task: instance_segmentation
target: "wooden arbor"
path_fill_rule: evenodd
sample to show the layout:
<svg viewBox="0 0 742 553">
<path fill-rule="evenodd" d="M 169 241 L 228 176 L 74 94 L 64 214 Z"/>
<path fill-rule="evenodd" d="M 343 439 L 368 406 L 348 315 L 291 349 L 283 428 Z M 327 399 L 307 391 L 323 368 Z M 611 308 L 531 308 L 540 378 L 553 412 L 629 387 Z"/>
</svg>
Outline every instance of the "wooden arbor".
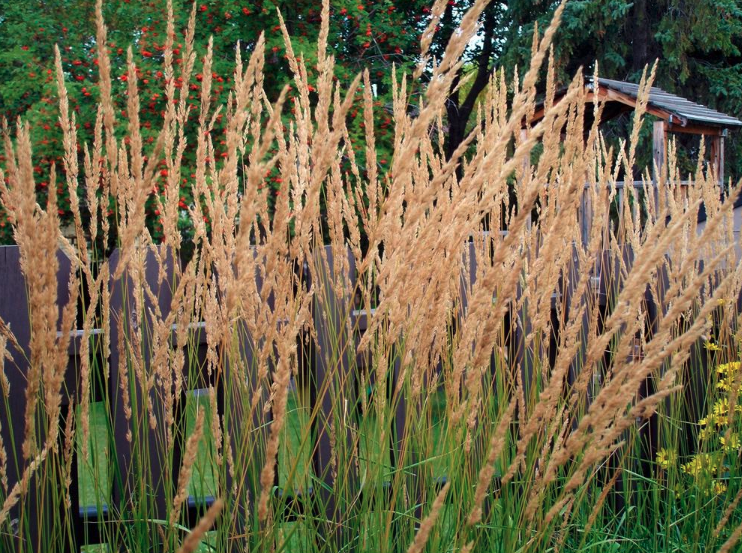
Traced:
<svg viewBox="0 0 742 553">
<path fill-rule="evenodd" d="M 717 180 L 721 183 L 724 179 L 724 139 L 729 129 L 742 128 L 742 121 L 733 117 L 667 92 L 653 86 L 650 90 L 646 112 L 660 119 L 654 123 L 653 142 L 653 155 L 656 169 L 661 173 L 665 165 L 667 137 L 669 133 L 682 133 L 700 135 L 710 137 L 710 157 Z M 639 85 L 623 81 L 600 78 L 587 82 L 586 87 L 588 92 L 587 99 L 591 100 L 597 96 L 605 104 L 602 115 L 602 123 L 624 113 L 635 110 L 638 101 Z M 531 126 L 544 116 L 544 109 L 541 105 L 535 112 L 530 121 Z M 588 111 L 585 115 L 587 125 L 592 124 L 592 114 Z M 566 91 L 556 94 L 555 102 L 559 101 Z"/>
</svg>

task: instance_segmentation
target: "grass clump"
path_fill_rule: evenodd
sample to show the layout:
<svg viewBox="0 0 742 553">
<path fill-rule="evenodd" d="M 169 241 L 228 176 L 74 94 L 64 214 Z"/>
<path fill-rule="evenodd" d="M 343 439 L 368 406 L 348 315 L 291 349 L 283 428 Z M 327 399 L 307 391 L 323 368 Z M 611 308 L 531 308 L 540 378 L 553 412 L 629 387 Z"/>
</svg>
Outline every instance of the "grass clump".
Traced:
<svg viewBox="0 0 742 553">
<path fill-rule="evenodd" d="M 139 551 L 522 551 L 612 549 L 734 551 L 740 535 L 739 346 L 737 301 L 742 274 L 735 258 L 732 201 L 720 200 L 716 178 L 700 164 L 692 186 L 681 186 L 671 155 L 655 181 L 646 176 L 643 188 L 627 187 L 616 210 L 618 173 L 633 174 L 635 149 L 653 74 L 643 76 L 633 135 L 618 151 L 609 151 L 596 124 L 586 128 L 584 114 L 604 107 L 599 99 L 588 101 L 584 77 L 578 74 L 557 103 L 549 52 L 562 9 L 542 36 L 535 36 L 531 65 L 520 79 L 494 73 L 476 124 L 460 149 L 447 159 L 441 138 L 445 102 L 485 2 L 476 2 L 431 73 L 415 111 L 407 76 L 394 74 L 394 151 L 389 173 L 376 170 L 371 85 L 367 71 L 342 91 L 333 79 L 333 58 L 327 52 L 328 2 L 324 2 L 316 78 L 312 86 L 283 26 L 294 89 L 270 103 L 263 90 L 265 44 L 261 37 L 248 61 L 237 58 L 231 97 L 224 108 L 211 105 L 211 47 L 202 61 L 194 55 L 192 16 L 179 67 L 174 66 L 171 22 L 164 54 L 168 101 L 159 138 L 146 152 L 140 134 L 136 62 L 129 54 L 127 119 L 117 117 L 111 95 L 111 66 L 105 46 L 98 53 L 101 101 L 94 143 L 79 146 L 58 61 L 59 112 L 66 152 L 60 171 L 70 186 L 76 240 L 70 241 L 60 233 L 53 192 L 46 207 L 35 204 L 32 148 L 26 124 L 4 129 L 7 164 L 0 176 L 0 197 L 13 222 L 28 302 L 29 343 L 20 344 L 13 325 L 1 324 L 3 441 L 0 445 L 0 546 L 9 552 L 75 550 L 96 538 L 112 550 Z M 367 168 L 357 167 L 346 121 L 357 94 L 363 100 Z M 145 224 L 144 203 L 162 176 L 168 181 L 157 196 L 164 238 L 156 244 Z M 203 63 L 199 110 L 192 114 L 176 78 L 188 83 L 197 63 Z M 537 80 L 545 66 L 547 74 L 545 117 L 521 132 L 535 110 Z M 182 213 L 178 191 L 184 171 L 193 172 L 196 201 Z M 193 255 L 185 261 L 178 220 L 185 215 L 194 222 Z M 280 172 L 281 192 L 270 205 L 263 191 L 266 173 Z M 196 147 L 196 167 L 183 166 L 184 148 Z M 106 45 L 106 31 L 98 2 L 98 44 Z M 221 115 L 226 121 L 223 136 L 215 136 L 212 123 Z M 695 222 L 702 202 L 709 217 L 703 230 Z M 77 507 L 94 507 L 81 526 Z M 711 334 L 718 351 L 698 347 Z M 223 157 L 213 155 L 216 140 L 224 140 Z M 196 124 L 195 144 L 187 144 L 189 125 Z M 340 161 L 348 157 L 352 170 L 343 174 Z"/>
</svg>

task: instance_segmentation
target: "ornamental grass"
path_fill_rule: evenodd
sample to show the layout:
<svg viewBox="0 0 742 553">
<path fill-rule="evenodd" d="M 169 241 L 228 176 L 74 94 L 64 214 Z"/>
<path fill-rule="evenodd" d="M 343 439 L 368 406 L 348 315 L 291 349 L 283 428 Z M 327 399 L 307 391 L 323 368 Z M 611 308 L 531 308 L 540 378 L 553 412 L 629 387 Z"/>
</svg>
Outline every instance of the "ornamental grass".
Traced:
<svg viewBox="0 0 742 553">
<path fill-rule="evenodd" d="M 329 5 L 324 2 L 315 81 L 282 25 L 293 82 L 272 102 L 263 90 L 265 51 L 262 37 L 246 61 L 238 50 L 229 101 L 217 107 L 211 96 L 212 47 L 198 60 L 194 47 L 195 5 L 178 66 L 173 61 L 172 6 L 163 58 L 167 101 L 158 138 L 146 147 L 140 130 L 136 59 L 129 50 L 125 118 L 115 111 L 101 1 L 96 10 L 100 101 L 93 142 L 79 144 L 57 51 L 58 106 L 66 156 L 51 175 L 69 186 L 75 239 L 61 233 L 53 182 L 47 205 L 37 204 L 29 127 L 22 121 L 3 129 L 6 163 L 0 174 L 0 197 L 12 223 L 27 295 L 30 343 L 19 343 L 14 325 L 0 324 L 0 551 L 217 551 L 304 552 L 357 551 L 736 551 L 742 531 L 740 322 L 738 308 L 742 270 L 736 259 L 733 202 L 738 189 L 722 184 L 701 160 L 689 187 L 675 168 L 672 141 L 664 167 L 636 168 L 635 156 L 654 72 L 645 71 L 631 137 L 610 149 L 596 124 L 604 104 L 586 98 L 586 77 L 578 73 L 557 100 L 551 51 L 562 8 L 547 29 L 534 37 L 530 66 L 511 76 L 495 71 L 467 138 L 449 159 L 444 154 L 445 104 L 486 1 L 476 2 L 439 60 L 426 55 L 434 23 L 424 35 L 418 72 L 393 75 L 394 154 L 386 171 L 376 161 L 373 92 L 367 71 L 343 89 L 333 78 L 333 57 L 327 43 Z M 357 160 L 346 121 L 357 96 L 363 103 L 365 166 Z M 158 184 L 157 204 L 163 239 L 154 241 L 145 220 L 145 202 Z M 198 66 L 200 109 L 189 107 L 185 86 Z M 183 207 L 178 189 L 185 172 L 193 174 L 194 203 Z M 265 179 L 275 168 L 281 188 L 269 203 Z M 410 83 L 428 72 L 424 93 L 412 96 Z M 188 244 L 178 229 L 183 217 L 194 222 Z M 619 185 L 619 175 L 642 175 L 642 185 Z M 196 148 L 195 167 L 183 165 L 185 148 Z M 545 116 L 525 127 L 542 100 Z M 702 203 L 709 218 L 701 229 L 696 219 Z M 545 97 L 536 93 L 545 78 Z"/>
</svg>

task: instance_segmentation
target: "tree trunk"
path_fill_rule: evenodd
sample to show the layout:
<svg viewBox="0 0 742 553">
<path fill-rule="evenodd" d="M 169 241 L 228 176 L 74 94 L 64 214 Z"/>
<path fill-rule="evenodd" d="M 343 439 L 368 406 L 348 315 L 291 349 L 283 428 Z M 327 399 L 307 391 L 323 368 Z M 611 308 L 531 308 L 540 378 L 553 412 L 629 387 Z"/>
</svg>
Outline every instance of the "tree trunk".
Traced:
<svg viewBox="0 0 742 553">
<path fill-rule="evenodd" d="M 631 17 L 629 21 L 629 28 L 631 29 L 632 43 L 632 60 L 631 67 L 633 72 L 637 73 L 642 71 L 645 66 L 649 61 L 648 56 L 649 48 L 652 38 L 650 34 L 648 13 L 646 0 L 635 0 L 631 12 Z"/>
<path fill-rule="evenodd" d="M 447 103 L 448 131 L 447 142 L 445 146 L 446 159 L 450 159 L 456 150 L 465 138 L 467 125 L 471 115 L 474 110 L 478 96 L 488 84 L 490 75 L 490 64 L 493 51 L 493 42 L 496 18 L 494 11 L 491 7 L 484 12 L 484 35 L 482 49 L 477 58 L 477 72 L 471 87 L 463 101 L 460 100 L 458 91 L 452 93 Z M 454 90 L 459 83 L 458 76 L 451 85 Z"/>
</svg>

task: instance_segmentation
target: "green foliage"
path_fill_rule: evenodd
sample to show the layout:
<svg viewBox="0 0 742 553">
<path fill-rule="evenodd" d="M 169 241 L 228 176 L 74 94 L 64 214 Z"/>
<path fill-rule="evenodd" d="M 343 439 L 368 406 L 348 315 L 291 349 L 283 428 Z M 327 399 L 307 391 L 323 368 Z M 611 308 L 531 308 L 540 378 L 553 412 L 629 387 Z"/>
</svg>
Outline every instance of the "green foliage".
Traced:
<svg viewBox="0 0 742 553">
<path fill-rule="evenodd" d="M 60 47 L 68 92 L 78 127 L 79 143 L 92 142 L 99 98 L 93 2 L 89 0 L 61 0 L 57 2 L 6 1 L 0 11 L 0 113 L 12 123 L 21 114 L 33 129 L 37 175 L 43 175 L 37 191 L 40 204 L 44 205 L 52 166 L 60 172 L 63 149 L 56 108 L 57 96 L 54 69 L 54 44 Z M 209 36 L 213 37 L 212 102 L 225 106 L 233 72 L 236 47 L 246 59 L 261 33 L 265 33 L 267 64 L 265 88 L 271 102 L 291 80 L 278 14 L 282 13 L 296 53 L 304 57 L 311 82 L 316 72 L 316 44 L 321 19 L 318 3 L 307 0 L 292 2 L 214 0 L 196 3 L 196 63 L 190 83 L 176 81 L 176 89 L 189 89 L 188 104 L 195 109 L 200 103 L 198 91 L 203 77 L 202 62 Z M 431 16 L 426 1 L 405 2 L 398 6 L 389 0 L 355 1 L 339 0 L 332 3 L 331 30 L 328 43 L 337 60 L 336 78 L 346 83 L 367 68 L 378 106 L 391 104 L 391 65 L 409 71 L 419 49 L 419 36 Z M 127 48 L 133 49 L 142 106 L 141 120 L 145 152 L 154 144 L 168 99 L 163 71 L 167 16 L 164 2 L 122 2 L 110 2 L 103 8 L 107 24 L 118 118 L 126 120 Z M 391 112 L 376 113 L 377 162 L 382 173 L 391 164 Z M 196 139 L 194 123 L 184 156 L 180 200 L 182 210 L 194 201 L 192 186 Z M 174 62 L 177 70 L 182 63 L 183 42 L 192 4 L 175 2 Z M 363 115 L 359 93 L 357 107 L 351 111 L 349 126 L 359 167 L 365 168 Z M 155 196 L 160 190 L 156 188 L 146 204 L 148 228 L 156 240 L 162 232 Z M 65 221 L 70 222 L 69 197 L 63 178 L 58 177 L 59 212 Z M 0 243 L 13 243 L 7 217 L 0 207 Z M 185 217 L 179 226 L 186 240 L 192 235 L 192 224 Z M 270 203 L 280 186 L 277 168 L 272 178 Z M 224 140 L 214 144 L 217 161 L 223 153 Z M 293 91 L 288 92 L 287 112 L 292 109 Z M 70 14 L 83 15 L 77 21 Z M 345 170 L 351 169 L 346 157 Z M 219 132 L 221 117 L 215 126 Z"/>
<path fill-rule="evenodd" d="M 742 112 L 742 4 L 739 0 L 685 1 L 573 0 L 567 4 L 554 53 L 560 83 L 566 83 L 580 66 L 590 73 L 597 62 L 602 76 L 637 81 L 644 66 L 660 59 L 656 85 L 734 115 Z M 39 203 L 45 202 L 52 163 L 61 166 L 62 145 L 55 109 L 57 99 L 53 71 L 53 46 L 60 45 L 67 84 L 82 142 L 92 139 L 98 95 L 93 0 L 56 0 L 52 2 L 8 0 L 0 9 L 0 113 L 12 122 L 21 114 L 32 125 L 38 174 L 45 176 L 38 186 Z M 213 102 L 224 105 L 234 66 L 234 52 L 238 45 L 244 57 L 252 50 L 259 35 L 264 31 L 268 55 L 265 87 L 271 101 L 291 79 L 277 13 L 282 12 L 295 50 L 305 58 L 310 79 L 316 72 L 316 44 L 320 20 L 319 5 L 314 0 L 278 1 L 206 0 L 196 3 L 196 41 L 198 56 L 191 83 L 175 83 L 190 90 L 189 103 L 196 107 L 202 59 L 209 36 L 214 38 Z M 333 0 L 328 45 L 337 59 L 336 78 L 347 84 L 359 72 L 368 69 L 377 106 L 391 106 L 392 66 L 408 72 L 418 61 L 420 35 L 431 18 L 428 1 L 356 0 Z M 144 111 L 142 115 L 145 146 L 153 143 L 167 101 L 163 73 L 166 10 L 164 1 L 143 2 L 125 0 L 107 3 L 103 11 L 109 28 L 109 43 L 116 80 L 117 117 L 125 118 L 126 48 L 133 48 Z M 518 0 L 505 4 L 493 3 L 482 17 L 494 20 L 492 33 L 481 32 L 468 50 L 464 72 L 505 67 L 507 74 L 530 58 L 532 35 L 536 26 L 542 34 L 559 2 Z M 449 1 L 430 50 L 437 59 L 472 0 Z M 391 109 L 375 111 L 378 170 L 383 174 L 391 164 Z M 349 130 L 360 169 L 365 170 L 365 135 L 359 91 L 358 104 L 350 113 Z M 182 64 L 181 52 L 191 4 L 182 0 L 175 3 L 175 64 Z M 739 176 L 742 142 L 731 136 L 727 149 L 727 175 Z M 465 94 L 448 113 L 450 129 L 470 123 L 471 110 L 458 108 Z M 154 238 L 161 237 L 154 193 L 147 205 L 148 226 Z M 184 171 L 180 197 L 183 209 L 193 202 L 191 172 Z M 69 222 L 69 195 L 59 177 L 60 214 Z M 13 242 L 5 213 L 0 208 L 0 244 Z M 192 167 L 196 137 L 190 137 L 184 165 Z M 186 219 L 180 227 L 186 240 L 193 230 Z M 271 205 L 280 183 L 275 180 L 269 191 Z M 617 136 L 624 136 L 627 122 L 618 124 Z M 461 136 L 448 136 L 453 149 Z M 650 154 L 640 152 L 640 161 L 646 162 Z M 483 84 L 473 91 L 474 98 L 484 89 Z M 351 170 L 347 156 L 342 169 Z M 220 156 L 222 143 L 214 144 Z M 291 91 L 286 109 L 291 110 Z"/>
</svg>

